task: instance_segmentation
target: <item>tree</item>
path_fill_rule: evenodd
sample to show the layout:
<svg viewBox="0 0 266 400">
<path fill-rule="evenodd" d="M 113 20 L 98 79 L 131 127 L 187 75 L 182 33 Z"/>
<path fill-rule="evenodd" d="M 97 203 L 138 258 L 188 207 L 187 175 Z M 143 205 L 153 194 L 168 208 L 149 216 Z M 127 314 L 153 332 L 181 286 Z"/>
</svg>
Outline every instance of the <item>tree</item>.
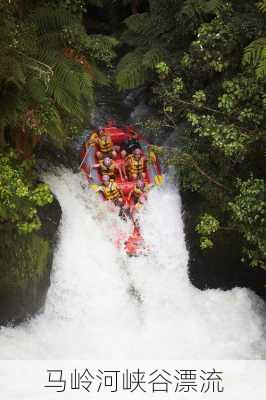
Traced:
<svg viewBox="0 0 266 400">
<path fill-rule="evenodd" d="M 36 184 L 30 172 L 33 163 L 29 161 L 19 161 L 18 157 L 13 150 L 10 149 L 0 154 L 0 224 L 13 224 L 20 233 L 29 233 L 40 228 L 41 224 L 37 211 L 37 208 L 53 202 L 53 197 L 49 189 L 48 185 L 42 183 Z"/>
<path fill-rule="evenodd" d="M 265 129 L 266 115 L 264 65 L 264 52 L 261 48 L 265 34 L 265 26 L 261 1 L 259 8 L 251 1 L 223 2 L 216 0 L 192 0 L 178 1 L 170 0 L 163 4 L 150 0 L 150 13 L 130 17 L 127 21 L 124 39 L 131 48 L 117 66 L 117 83 L 121 89 L 148 83 L 153 101 L 157 108 L 158 116 L 151 121 L 145 122 L 145 126 L 156 132 L 156 127 L 174 128 L 178 135 L 180 122 L 187 127 L 179 138 L 180 148 L 163 149 L 169 164 L 175 165 L 181 189 L 198 192 L 204 200 L 204 209 L 197 222 L 196 230 L 199 234 L 202 250 L 214 246 L 217 235 L 222 235 L 226 238 L 228 231 L 235 232 L 242 244 L 243 258 L 248 260 L 251 266 L 265 266 L 265 187 L 263 177 L 263 149 L 265 145 Z M 159 46 L 161 57 L 147 67 L 143 60 L 155 46 Z M 153 28 L 156 24 L 160 28 L 154 33 Z M 130 71 L 131 61 L 135 56 L 133 67 Z"/>
<path fill-rule="evenodd" d="M 1 167 L 0 176 L 0 224 L 10 223 L 23 233 L 28 233 L 41 227 L 36 208 L 52 201 L 52 196 L 45 184 L 36 184 L 36 178 L 32 172 L 35 146 L 44 138 L 49 136 L 54 146 L 61 146 L 72 136 L 81 132 L 85 126 L 94 98 L 94 87 L 99 84 L 104 85 L 109 83 L 107 76 L 98 66 L 110 66 L 115 55 L 114 48 L 118 41 L 112 37 L 101 35 L 87 35 L 82 20 L 82 13 L 89 2 L 100 5 L 98 0 L 83 1 L 79 0 L 45 0 L 14 0 L 0 3 L 0 48 L 1 52 L 0 67 L 0 163 Z"/>
<path fill-rule="evenodd" d="M 257 39 L 253 41 L 245 48 L 243 60 L 243 64 L 253 65 L 255 68 L 257 78 L 266 78 L 266 36 Z M 266 0 L 264 0 L 257 3 L 257 6 L 260 11 L 265 14 L 266 12 Z"/>
<path fill-rule="evenodd" d="M 115 54 L 113 48 L 117 43 L 115 39 L 100 35 L 88 36 L 82 23 L 81 12 L 73 14 L 66 5 L 71 2 L 59 2 L 57 9 L 51 5 L 41 6 L 32 1 L 32 5 L 18 15 L 17 10 L 18 5 L 14 3 L 1 5 L 0 16 L 2 22 L 0 45 L 2 57 L 0 67 L 0 95 L 1 101 L 4 105 L 0 113 L 0 124 L 2 131 L 7 128 L 11 132 L 12 142 L 19 152 L 30 155 L 35 144 L 45 135 L 49 135 L 59 142 L 72 133 L 70 119 L 80 130 L 93 102 L 93 88 L 96 83 L 107 84 L 109 79 L 98 69 L 97 63 L 110 63 Z M 67 120 L 68 126 L 63 122 Z"/>
</svg>

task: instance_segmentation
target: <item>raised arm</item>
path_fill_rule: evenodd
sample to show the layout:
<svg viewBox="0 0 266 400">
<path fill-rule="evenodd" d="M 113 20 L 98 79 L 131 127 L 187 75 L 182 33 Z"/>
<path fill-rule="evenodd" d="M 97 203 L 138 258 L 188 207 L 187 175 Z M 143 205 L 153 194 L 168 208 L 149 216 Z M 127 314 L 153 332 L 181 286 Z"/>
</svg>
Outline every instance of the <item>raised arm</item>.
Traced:
<svg viewBox="0 0 266 400">
<path fill-rule="evenodd" d="M 121 168 L 122 170 L 123 176 L 124 174 L 124 179 L 127 180 L 128 179 L 126 171 L 127 162 L 126 162 L 124 163 L 123 163 Z"/>
<path fill-rule="evenodd" d="M 128 203 L 130 203 L 131 198 L 134 191 L 134 189 L 132 189 L 129 193 L 127 199 Z"/>
<path fill-rule="evenodd" d="M 121 167 L 119 165 L 115 164 L 116 171 L 117 170 L 118 170 L 120 177 L 120 178 L 123 183 L 124 179 L 123 174 L 122 175 Z"/>
</svg>

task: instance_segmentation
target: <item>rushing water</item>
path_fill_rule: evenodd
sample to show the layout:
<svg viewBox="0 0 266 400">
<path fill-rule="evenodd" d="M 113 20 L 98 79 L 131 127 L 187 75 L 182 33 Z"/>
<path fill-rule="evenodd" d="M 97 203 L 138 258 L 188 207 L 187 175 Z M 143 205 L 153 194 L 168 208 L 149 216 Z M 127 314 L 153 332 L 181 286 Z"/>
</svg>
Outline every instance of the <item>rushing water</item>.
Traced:
<svg viewBox="0 0 266 400">
<path fill-rule="evenodd" d="M 106 213 L 107 204 L 99 202 L 94 193 L 82 187 L 83 177 L 65 169 L 45 178 L 60 201 L 63 213 L 57 249 L 55 254 L 51 285 L 44 310 L 30 321 L 15 328 L 2 328 L 0 332 L 0 358 L 5 359 L 162 359 L 246 359 L 263 358 L 265 354 L 263 319 L 260 313 L 260 302 L 256 295 L 245 289 L 236 288 L 230 291 L 211 290 L 199 291 L 190 284 L 187 274 L 188 253 L 186 249 L 181 212 L 180 198 L 176 189 L 169 184 L 153 190 L 141 216 L 141 226 L 146 243 L 149 247 L 149 255 L 130 259 L 115 246 L 112 237 L 120 232 L 129 232 L 131 227 L 121 221 L 115 213 Z"/>
</svg>

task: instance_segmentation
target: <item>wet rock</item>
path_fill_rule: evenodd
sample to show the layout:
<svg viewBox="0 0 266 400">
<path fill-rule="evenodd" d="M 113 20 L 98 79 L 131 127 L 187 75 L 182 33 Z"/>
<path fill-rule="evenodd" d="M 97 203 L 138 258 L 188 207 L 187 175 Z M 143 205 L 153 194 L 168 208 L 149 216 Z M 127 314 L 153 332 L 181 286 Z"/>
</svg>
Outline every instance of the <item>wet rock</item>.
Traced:
<svg viewBox="0 0 266 400">
<path fill-rule="evenodd" d="M 40 231 L 27 235 L 19 235 L 13 227 L 8 225 L 1 226 L 0 231 L 1 236 L 0 247 L 0 324 L 3 325 L 20 323 L 36 313 L 43 306 L 48 288 L 50 284 L 50 274 L 53 258 L 53 251 L 56 244 L 56 234 L 61 216 L 61 208 L 56 198 L 53 203 L 42 208 L 40 212 L 40 217 L 42 221 L 42 227 Z"/>
<path fill-rule="evenodd" d="M 246 287 L 251 289 L 266 301 L 266 289 L 265 285 L 266 279 L 266 270 L 259 268 L 251 268 L 248 264 L 241 261 L 242 256 L 241 249 L 242 245 L 241 238 L 234 233 L 227 232 L 216 236 L 215 241 L 215 247 L 206 251 L 201 251 L 199 244 L 199 237 L 195 230 L 195 226 L 202 211 L 204 206 L 204 201 L 199 195 L 187 192 L 181 192 L 183 208 L 183 215 L 185 226 L 186 242 L 190 253 L 189 266 L 189 277 L 194 286 L 200 289 L 217 288 L 228 290 L 237 287 Z"/>
</svg>

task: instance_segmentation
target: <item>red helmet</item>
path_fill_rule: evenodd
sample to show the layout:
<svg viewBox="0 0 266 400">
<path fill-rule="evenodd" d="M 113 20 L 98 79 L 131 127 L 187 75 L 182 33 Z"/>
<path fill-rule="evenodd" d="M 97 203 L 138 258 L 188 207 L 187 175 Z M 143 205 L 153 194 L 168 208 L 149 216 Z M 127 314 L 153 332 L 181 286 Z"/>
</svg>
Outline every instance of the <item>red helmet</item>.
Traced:
<svg viewBox="0 0 266 400">
<path fill-rule="evenodd" d="M 103 160 L 104 165 L 107 167 L 109 167 L 111 165 L 112 161 L 110 157 L 105 157 Z"/>
</svg>

